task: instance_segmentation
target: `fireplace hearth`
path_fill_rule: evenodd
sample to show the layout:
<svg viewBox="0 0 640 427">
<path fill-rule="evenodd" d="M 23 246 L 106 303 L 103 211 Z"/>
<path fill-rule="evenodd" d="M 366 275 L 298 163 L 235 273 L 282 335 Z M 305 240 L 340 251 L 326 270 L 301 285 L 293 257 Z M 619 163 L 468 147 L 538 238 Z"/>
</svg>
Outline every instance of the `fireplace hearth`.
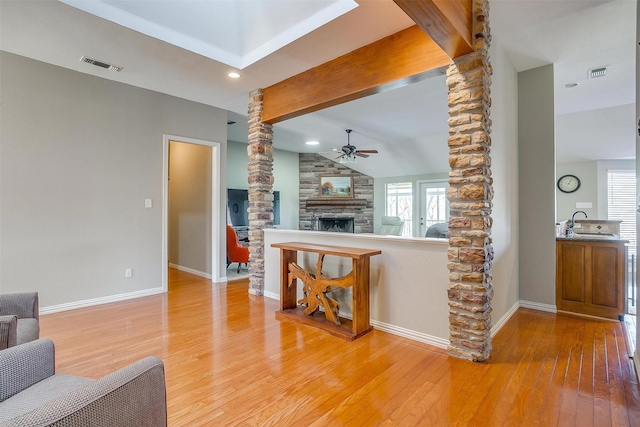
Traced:
<svg viewBox="0 0 640 427">
<path fill-rule="evenodd" d="M 354 233 L 354 217 L 321 217 L 317 219 L 318 228 L 317 229 L 318 231 L 337 232 L 350 233 Z"/>
</svg>

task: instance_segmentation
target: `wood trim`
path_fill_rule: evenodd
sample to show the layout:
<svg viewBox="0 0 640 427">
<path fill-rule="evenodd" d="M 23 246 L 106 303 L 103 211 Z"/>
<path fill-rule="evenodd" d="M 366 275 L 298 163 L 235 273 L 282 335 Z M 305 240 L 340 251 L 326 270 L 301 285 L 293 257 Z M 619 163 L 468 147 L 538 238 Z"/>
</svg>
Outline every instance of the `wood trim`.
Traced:
<svg viewBox="0 0 640 427">
<path fill-rule="evenodd" d="M 264 89 L 262 122 L 272 124 L 370 95 L 401 87 L 419 81 L 443 71 L 450 61 L 449 57 L 436 42 L 417 26 L 413 26 L 306 71 Z"/>
<path fill-rule="evenodd" d="M 324 198 L 322 199 L 307 199 L 305 203 L 307 208 L 312 207 L 325 207 L 329 208 L 342 207 L 349 207 L 362 208 L 366 207 L 367 201 L 366 199 L 351 199 L 343 198 L 345 199 L 335 198 Z"/>
<path fill-rule="evenodd" d="M 270 246 L 283 250 L 292 251 L 300 251 L 322 253 L 335 256 L 351 258 L 360 260 L 372 256 L 382 254 L 381 250 L 349 247 L 317 244 L 300 242 L 286 242 L 282 243 L 274 243 Z M 282 263 L 289 260 L 287 259 L 281 258 Z"/>
<path fill-rule="evenodd" d="M 472 35 L 472 0 L 393 0 L 397 5 L 452 58 L 458 57 L 473 52 Z"/>
</svg>

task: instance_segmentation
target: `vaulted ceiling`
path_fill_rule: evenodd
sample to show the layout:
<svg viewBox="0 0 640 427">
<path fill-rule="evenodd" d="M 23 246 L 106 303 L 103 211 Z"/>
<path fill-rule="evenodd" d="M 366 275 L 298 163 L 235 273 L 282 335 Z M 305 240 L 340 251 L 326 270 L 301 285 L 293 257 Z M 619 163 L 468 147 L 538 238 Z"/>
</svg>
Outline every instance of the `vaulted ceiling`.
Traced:
<svg viewBox="0 0 640 427">
<path fill-rule="evenodd" d="M 243 0 L 99 1 L 97 6 L 127 11 L 128 21 L 113 17 L 105 19 L 70 5 L 92 3 L 87 0 L 35 0 L 25 1 L 1 0 L 0 5 L 0 49 L 74 70 L 227 109 L 237 124 L 229 127 L 229 140 L 246 141 L 246 129 L 243 125 L 249 91 L 266 87 L 413 25 L 413 21 L 391 0 L 358 0 L 356 8 L 351 0 L 304 1 L 280 0 L 261 2 Z M 553 62 L 555 70 L 559 161 L 635 157 L 633 122 L 627 127 L 627 115 L 634 109 L 635 77 L 635 0 L 492 0 L 491 23 L 495 42 L 503 47 L 518 72 Z M 380 150 L 380 154 L 359 163 L 357 168 L 373 176 L 407 175 L 446 169 L 446 89 L 442 75 L 415 84 L 301 116 L 275 125 L 275 148 L 301 152 L 328 152 L 346 142 L 345 128 L 355 129 L 350 140 L 359 148 Z M 78 61 L 84 55 L 125 67 L 119 74 Z M 236 49 L 236 53 L 212 59 L 214 49 L 204 50 L 205 40 Z M 608 65 L 605 78 L 587 79 L 587 69 Z M 601 120 L 612 125 L 594 135 L 583 128 Z M 316 29 L 288 28 L 302 22 L 319 25 Z M 128 22 L 145 21 L 147 30 L 125 26 Z M 630 139 L 630 146 L 613 147 L 612 142 Z M 240 71 L 241 77 L 235 80 L 226 77 L 229 71 Z M 311 138 L 322 143 L 314 148 L 303 144 Z M 582 126 L 581 138 L 573 138 L 574 126 Z M 601 153 L 602 139 L 608 141 L 606 154 Z M 580 83 L 576 88 L 564 89 L 564 83 Z M 285 24 L 276 22 L 271 12 L 284 19 Z M 188 51 L 185 40 L 199 47 Z M 173 39 L 162 36 L 163 31 L 172 35 Z M 235 22 L 229 16 L 243 16 Z"/>
</svg>

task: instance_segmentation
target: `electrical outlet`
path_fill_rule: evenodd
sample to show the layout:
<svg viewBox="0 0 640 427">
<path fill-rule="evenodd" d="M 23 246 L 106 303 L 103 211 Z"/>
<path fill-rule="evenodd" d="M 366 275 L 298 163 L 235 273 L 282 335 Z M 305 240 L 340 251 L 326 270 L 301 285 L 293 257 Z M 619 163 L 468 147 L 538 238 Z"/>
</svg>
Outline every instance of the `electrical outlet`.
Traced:
<svg viewBox="0 0 640 427">
<path fill-rule="evenodd" d="M 128 278 L 132 277 L 132 270 L 131 268 L 127 268 L 126 270 L 125 268 L 125 277 Z"/>
<path fill-rule="evenodd" d="M 144 204 L 145 204 L 145 208 L 152 208 L 152 199 L 145 199 Z"/>
</svg>

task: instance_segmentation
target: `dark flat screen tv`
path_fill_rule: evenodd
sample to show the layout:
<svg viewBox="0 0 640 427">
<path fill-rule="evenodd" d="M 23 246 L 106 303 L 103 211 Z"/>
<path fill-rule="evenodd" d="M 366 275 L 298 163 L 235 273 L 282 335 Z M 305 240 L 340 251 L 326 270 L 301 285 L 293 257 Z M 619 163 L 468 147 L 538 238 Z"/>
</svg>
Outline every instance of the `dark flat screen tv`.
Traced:
<svg viewBox="0 0 640 427">
<path fill-rule="evenodd" d="M 227 200 L 228 198 L 227 221 L 228 223 L 235 227 L 248 226 L 248 190 L 240 189 L 228 189 Z M 280 202 L 279 191 L 274 191 L 274 225 L 280 225 Z"/>
</svg>

